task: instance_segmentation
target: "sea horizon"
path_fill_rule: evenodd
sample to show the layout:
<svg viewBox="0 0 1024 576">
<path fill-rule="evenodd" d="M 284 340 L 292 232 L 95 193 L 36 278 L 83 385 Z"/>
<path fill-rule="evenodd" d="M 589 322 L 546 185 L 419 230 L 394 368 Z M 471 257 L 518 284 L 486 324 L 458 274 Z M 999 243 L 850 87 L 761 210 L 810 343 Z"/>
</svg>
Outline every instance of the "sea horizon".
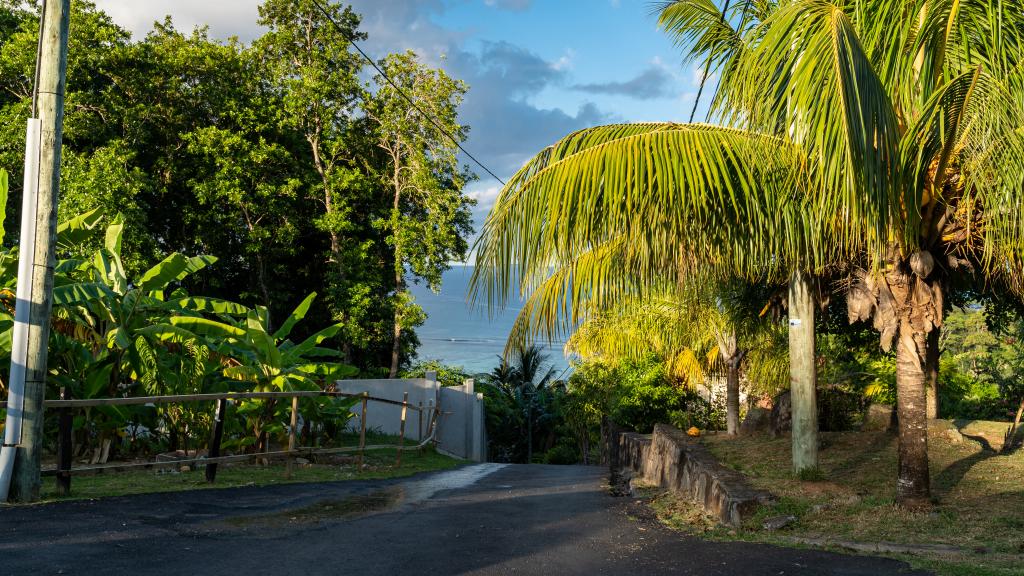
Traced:
<svg viewBox="0 0 1024 576">
<path fill-rule="evenodd" d="M 471 306 L 468 300 L 468 289 L 475 265 L 467 263 L 457 263 L 443 274 L 441 292 L 436 294 L 423 285 L 412 284 L 410 289 L 416 301 L 427 314 L 427 321 L 415 330 L 421 343 L 416 361 L 436 360 L 451 366 L 459 366 L 468 373 L 474 374 L 491 372 L 497 365 L 505 349 L 508 335 L 521 308 L 521 303 L 516 302 L 502 310 L 488 311 L 486 302 Z M 563 352 L 565 341 L 543 344 L 556 377 L 568 377 L 570 366 Z"/>
</svg>

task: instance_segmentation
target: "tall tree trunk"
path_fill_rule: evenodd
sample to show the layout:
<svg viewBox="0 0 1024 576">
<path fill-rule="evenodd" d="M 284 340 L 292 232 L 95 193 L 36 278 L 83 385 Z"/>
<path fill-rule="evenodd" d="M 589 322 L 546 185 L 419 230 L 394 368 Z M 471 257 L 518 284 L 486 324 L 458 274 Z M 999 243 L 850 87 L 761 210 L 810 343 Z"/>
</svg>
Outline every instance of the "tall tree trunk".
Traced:
<svg viewBox="0 0 1024 576">
<path fill-rule="evenodd" d="M 789 336 L 791 376 L 792 430 L 792 455 L 794 472 L 798 474 L 805 470 L 812 470 L 818 467 L 819 434 L 816 393 L 815 338 L 815 303 L 811 284 L 807 275 L 797 270 L 791 277 L 789 292 Z"/>
<path fill-rule="evenodd" d="M 402 330 L 400 320 L 400 312 L 396 309 L 393 330 L 393 340 L 391 354 L 391 361 L 389 373 L 389 378 L 397 378 L 400 359 L 401 345 L 400 347 Z"/>
<path fill-rule="evenodd" d="M 930 477 L 928 463 L 928 451 L 927 434 L 925 353 L 927 341 L 927 334 L 911 329 L 907 320 L 901 323 L 897 345 L 896 362 L 897 404 L 899 439 L 897 503 L 909 508 L 920 508 L 928 505 L 930 497 Z"/>
<path fill-rule="evenodd" d="M 401 224 L 401 184 L 400 155 L 392 154 L 392 165 L 391 185 L 394 190 L 394 196 L 391 202 L 391 225 L 394 238 L 394 323 L 391 336 L 391 369 L 389 377 L 393 378 L 398 375 L 398 359 L 401 354 L 401 292 L 406 286 L 406 280 L 403 273 L 407 271 L 402 264 L 401 245 L 399 241 L 399 228 Z"/>
<path fill-rule="evenodd" d="M 927 335 L 927 346 L 925 364 L 926 408 L 926 416 L 930 420 L 939 418 L 938 386 L 940 351 L 940 345 L 941 327 L 937 326 Z"/>
<path fill-rule="evenodd" d="M 739 412 L 739 363 L 735 357 L 727 360 L 726 402 L 727 434 L 731 436 L 736 436 L 739 432 L 740 423 Z"/>
<path fill-rule="evenodd" d="M 264 260 L 262 254 L 262 250 L 257 249 L 255 254 L 257 273 L 257 280 L 263 299 L 263 304 L 270 310 L 272 307 L 269 291 L 266 281 L 266 269 Z M 251 236 L 255 236 L 255 227 L 250 215 L 248 208 L 242 203 L 240 207 L 246 222 L 247 228 Z"/>
<path fill-rule="evenodd" d="M 395 242 L 395 306 L 393 330 L 393 339 L 389 377 L 394 379 L 397 375 L 400 357 L 400 346 L 402 330 L 401 318 L 402 314 L 402 307 L 401 296 L 404 289 L 404 269 L 399 239 L 400 235 L 400 219 L 401 193 L 402 185 L 400 177 L 399 157 L 393 156 L 394 170 L 392 185 L 394 189 L 392 212 L 392 223 Z"/>
<path fill-rule="evenodd" d="M 324 199 L 325 215 L 329 216 L 335 211 L 333 194 L 329 176 L 329 167 L 334 165 L 334 161 L 325 162 L 321 155 L 321 143 L 322 130 L 320 121 L 318 118 L 314 123 L 316 127 L 313 132 L 307 135 L 307 140 L 310 145 L 315 168 L 320 177 L 324 190 Z M 346 270 L 342 252 L 342 236 L 332 228 L 329 232 L 330 248 L 330 260 L 336 268 L 337 276 L 332 283 L 336 291 L 339 287 L 343 287 L 346 279 Z M 349 318 L 348 313 L 344 306 L 336 301 L 331 311 L 337 320 L 347 324 Z M 351 344 L 347 339 L 342 342 L 341 347 L 344 363 L 352 363 L 352 349 Z"/>
</svg>

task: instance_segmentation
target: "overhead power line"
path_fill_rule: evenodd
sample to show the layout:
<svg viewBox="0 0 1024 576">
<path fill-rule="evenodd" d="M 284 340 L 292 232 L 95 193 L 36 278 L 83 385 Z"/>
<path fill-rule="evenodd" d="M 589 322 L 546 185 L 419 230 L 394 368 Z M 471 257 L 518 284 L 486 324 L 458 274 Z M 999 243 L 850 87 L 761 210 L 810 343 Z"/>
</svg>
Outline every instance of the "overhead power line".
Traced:
<svg viewBox="0 0 1024 576">
<path fill-rule="evenodd" d="M 504 187 L 505 181 L 499 177 L 466 149 L 454 135 L 440 126 L 436 120 L 428 114 L 394 81 L 381 68 L 356 42 L 354 38 L 338 23 L 318 0 L 310 0 L 318 9 L 374 69 L 412 106 L 440 132 L 446 136 L 461 151 L 488 174 Z"/>
</svg>

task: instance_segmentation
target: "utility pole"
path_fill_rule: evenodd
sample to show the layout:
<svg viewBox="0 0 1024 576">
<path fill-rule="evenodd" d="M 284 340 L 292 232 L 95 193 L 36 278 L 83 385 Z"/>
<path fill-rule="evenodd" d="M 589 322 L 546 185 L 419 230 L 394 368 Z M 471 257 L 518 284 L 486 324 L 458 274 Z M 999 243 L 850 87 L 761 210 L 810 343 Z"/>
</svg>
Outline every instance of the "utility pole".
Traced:
<svg viewBox="0 0 1024 576">
<path fill-rule="evenodd" d="M 26 238 L 24 224 L 21 246 L 32 246 L 31 254 L 20 253 L 20 259 L 33 258 L 28 279 L 19 278 L 19 284 L 28 280 L 31 292 L 28 301 L 17 300 L 16 318 L 27 318 L 24 370 L 24 400 L 21 440 L 15 451 L 14 468 L 9 497 L 12 501 L 29 502 L 39 499 L 41 458 L 43 443 L 43 403 L 46 385 L 48 343 L 52 302 L 57 208 L 60 185 L 60 169 L 70 10 L 71 0 L 44 0 L 42 6 L 35 100 L 36 116 L 39 120 L 38 192 L 35 201 L 35 217 L 31 240 Z M 27 315 L 20 311 L 27 306 Z M 12 356 L 12 374 L 15 361 Z"/>
<path fill-rule="evenodd" d="M 793 471 L 798 474 L 805 471 L 816 471 L 819 465 L 818 452 L 819 436 L 816 391 L 815 306 L 813 287 L 807 274 L 798 270 L 792 274 L 789 292 L 789 335 L 791 374 L 792 446 Z"/>
</svg>

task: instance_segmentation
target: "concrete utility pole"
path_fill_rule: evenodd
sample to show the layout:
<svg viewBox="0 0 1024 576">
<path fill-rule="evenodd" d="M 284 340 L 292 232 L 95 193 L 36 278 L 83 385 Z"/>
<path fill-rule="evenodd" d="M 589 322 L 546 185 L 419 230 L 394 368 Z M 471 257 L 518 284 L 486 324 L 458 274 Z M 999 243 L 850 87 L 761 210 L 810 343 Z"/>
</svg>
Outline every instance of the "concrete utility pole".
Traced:
<svg viewBox="0 0 1024 576">
<path fill-rule="evenodd" d="M 33 265 L 30 271 L 31 299 L 27 302 L 17 301 L 16 318 L 23 306 L 28 306 L 27 351 L 24 367 L 24 400 L 22 438 L 15 454 L 14 471 L 9 498 L 13 501 L 29 502 L 39 499 L 41 456 L 43 441 L 43 403 L 46 385 L 48 342 L 52 302 L 57 208 L 60 184 L 60 173 L 70 8 L 70 0 L 43 0 L 36 91 L 36 114 L 40 121 L 40 148 L 34 236 Z M 23 235 L 22 245 L 27 244 Z"/>
<path fill-rule="evenodd" d="M 818 420 L 816 396 L 815 335 L 815 303 L 811 284 L 806 274 L 796 270 L 791 278 L 789 293 L 789 337 L 791 372 L 792 442 L 792 459 L 795 473 L 818 468 Z"/>
</svg>

